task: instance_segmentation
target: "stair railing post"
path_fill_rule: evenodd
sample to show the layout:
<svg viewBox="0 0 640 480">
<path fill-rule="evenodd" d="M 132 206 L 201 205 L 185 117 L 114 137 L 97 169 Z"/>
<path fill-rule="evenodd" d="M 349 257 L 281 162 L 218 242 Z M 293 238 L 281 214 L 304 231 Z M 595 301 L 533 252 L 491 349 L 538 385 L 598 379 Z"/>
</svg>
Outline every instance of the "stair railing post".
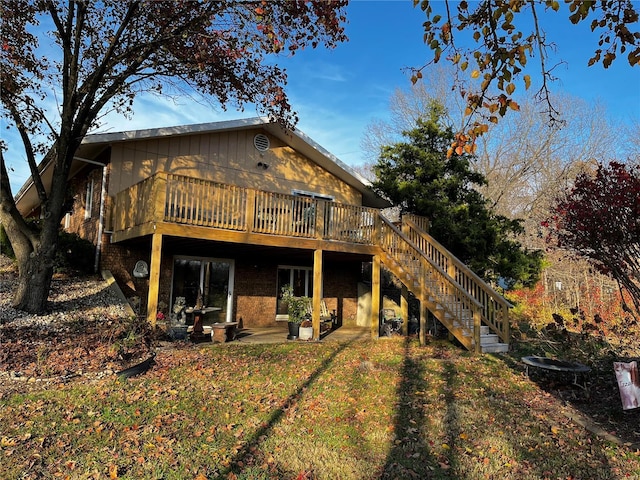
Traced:
<svg viewBox="0 0 640 480">
<path fill-rule="evenodd" d="M 481 338 L 481 315 L 479 307 L 475 306 L 473 308 L 473 317 L 474 329 L 473 336 L 474 334 L 475 353 L 482 353 Z"/>
<path fill-rule="evenodd" d="M 505 304 L 504 309 L 504 311 L 503 316 L 504 314 L 505 332 L 505 340 L 503 340 L 507 343 L 510 343 L 510 328 L 509 313 L 509 309 Z"/>
<path fill-rule="evenodd" d="M 426 275 L 425 260 L 423 259 L 420 263 L 421 265 L 420 272 L 420 298 L 419 296 L 420 304 L 419 335 L 419 342 L 421 346 L 425 346 L 426 344 L 427 317 L 428 313 L 427 302 Z"/>
<path fill-rule="evenodd" d="M 505 303 L 501 301 L 500 304 L 500 308 L 501 312 L 500 312 L 502 323 L 503 340 L 502 341 L 506 343 L 510 343 L 510 333 L 509 312 L 509 308 Z"/>
</svg>

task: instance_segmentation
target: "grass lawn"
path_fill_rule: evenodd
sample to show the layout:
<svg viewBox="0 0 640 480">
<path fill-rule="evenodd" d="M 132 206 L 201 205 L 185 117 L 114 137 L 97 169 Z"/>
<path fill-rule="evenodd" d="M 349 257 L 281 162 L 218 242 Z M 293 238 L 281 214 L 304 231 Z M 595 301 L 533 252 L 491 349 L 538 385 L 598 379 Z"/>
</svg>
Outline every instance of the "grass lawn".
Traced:
<svg viewBox="0 0 640 480">
<path fill-rule="evenodd" d="M 292 343 L 277 345 L 215 344 L 183 345 L 158 352 L 156 366 L 144 375 L 123 381 L 111 378 L 56 383 L 19 393 L 5 393 L 0 402 L 0 470 L 2 479 L 80 478 L 175 479 L 415 479 L 607 479 L 640 478 L 640 455 L 632 449 L 610 443 L 569 420 L 571 407 L 527 379 L 508 357 L 472 354 L 437 340 L 422 348 L 415 340 L 395 339 L 347 343 Z"/>
</svg>

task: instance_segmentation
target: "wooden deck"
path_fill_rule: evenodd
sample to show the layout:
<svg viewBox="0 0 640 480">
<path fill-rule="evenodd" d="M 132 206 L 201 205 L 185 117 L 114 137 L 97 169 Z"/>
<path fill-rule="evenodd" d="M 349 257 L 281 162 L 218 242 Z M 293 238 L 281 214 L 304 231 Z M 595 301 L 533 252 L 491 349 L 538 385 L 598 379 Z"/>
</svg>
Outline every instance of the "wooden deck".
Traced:
<svg viewBox="0 0 640 480">
<path fill-rule="evenodd" d="M 506 344 L 510 338 L 508 312 L 511 305 L 428 234 L 427 219 L 411 215 L 404 217 L 400 228 L 389 221 L 377 209 L 288 194 L 262 191 L 173 174 L 159 173 L 115 195 L 111 214 L 112 238 L 113 243 L 150 235 L 152 251 L 148 317 L 152 323 L 155 317 L 160 256 L 163 235 L 246 244 L 308 249 L 314 251 L 314 280 L 313 307 L 314 338 L 319 338 L 321 301 L 322 251 L 335 251 L 370 255 L 373 262 L 371 336 L 378 336 L 378 303 L 380 268 L 383 263 L 421 302 L 421 319 L 426 318 L 426 309 L 430 310 L 466 348 L 482 352 L 483 325 Z M 421 324 L 422 335 L 426 330 L 426 324 Z"/>
<path fill-rule="evenodd" d="M 116 243 L 133 238 L 157 233 L 248 244 L 332 250 L 371 254 L 375 245 L 375 233 L 379 223 L 379 211 L 375 209 L 286 194 L 261 191 L 171 174 L 159 173 L 117 194 L 112 208 L 112 241 Z"/>
</svg>

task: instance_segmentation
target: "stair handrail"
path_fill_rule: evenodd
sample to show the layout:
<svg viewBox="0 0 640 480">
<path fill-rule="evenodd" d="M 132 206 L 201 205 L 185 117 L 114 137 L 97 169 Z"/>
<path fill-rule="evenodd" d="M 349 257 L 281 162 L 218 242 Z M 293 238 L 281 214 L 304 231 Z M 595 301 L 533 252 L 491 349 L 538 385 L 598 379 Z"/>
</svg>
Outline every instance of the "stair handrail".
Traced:
<svg viewBox="0 0 640 480">
<path fill-rule="evenodd" d="M 436 263 L 431 259 L 407 236 L 395 225 L 383 215 L 379 213 L 378 217 L 381 222 L 379 246 L 397 261 L 403 261 L 394 255 L 394 249 L 384 243 L 384 226 L 395 234 L 396 238 L 400 240 L 414 252 L 413 256 L 423 261 L 419 262 L 421 271 L 417 275 L 416 280 L 422 284 L 421 279 L 427 274 L 422 265 L 424 261 L 427 264 L 431 272 L 437 274 L 440 280 L 444 281 L 445 285 L 457 295 L 461 297 L 458 303 L 464 308 L 468 308 L 471 313 L 474 322 L 473 335 L 476 351 L 479 347 L 480 341 L 481 312 L 485 306 L 475 298 L 461 285 Z M 442 300 L 447 296 L 440 292 L 433 292 L 435 297 L 440 296 L 439 301 L 440 305 L 455 317 L 460 317 L 461 312 L 452 311 L 452 305 Z"/>
<path fill-rule="evenodd" d="M 403 218 L 402 222 L 409 227 L 440 254 L 450 260 L 451 265 L 447 266 L 439 265 L 452 277 L 459 283 L 459 275 L 453 270 L 457 270 L 473 281 L 473 286 L 477 287 L 488 297 L 502 307 L 500 310 L 506 315 L 498 321 L 494 319 L 489 305 L 474 296 L 469 290 L 476 290 L 473 288 L 469 288 L 461 287 L 482 304 L 483 320 L 486 325 L 490 327 L 493 332 L 498 334 L 502 341 L 508 342 L 510 334 L 510 328 L 508 318 L 508 310 L 514 306 L 509 302 L 489 285 L 467 266 L 428 233 L 419 227 L 416 222 L 409 218 Z M 425 249 L 418 247 L 428 258 L 430 258 Z M 435 259 L 431 259 L 436 263 Z"/>
<path fill-rule="evenodd" d="M 482 303 L 476 299 L 464 289 L 464 287 L 460 284 L 436 263 L 422 252 L 420 248 L 394 224 L 384 216 L 380 215 L 382 222 L 396 234 L 422 257 L 426 259 L 431 266 L 439 273 L 445 277 L 450 283 L 456 287 L 476 305 L 482 307 Z"/>
</svg>

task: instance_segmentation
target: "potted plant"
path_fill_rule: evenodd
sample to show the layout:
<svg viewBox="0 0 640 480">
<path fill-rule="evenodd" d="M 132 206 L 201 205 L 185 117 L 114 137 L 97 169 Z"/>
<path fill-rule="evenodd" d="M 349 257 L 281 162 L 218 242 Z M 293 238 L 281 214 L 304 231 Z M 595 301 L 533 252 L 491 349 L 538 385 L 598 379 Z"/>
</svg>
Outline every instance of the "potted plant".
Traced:
<svg viewBox="0 0 640 480">
<path fill-rule="evenodd" d="M 308 310 L 311 300 L 310 298 L 305 296 L 299 297 L 294 296 L 292 287 L 289 284 L 282 287 L 282 299 L 287 306 L 288 316 L 289 317 L 288 322 L 289 334 L 286 339 L 294 340 L 298 338 L 299 334 L 300 325 L 304 320 L 308 320 Z"/>
</svg>

